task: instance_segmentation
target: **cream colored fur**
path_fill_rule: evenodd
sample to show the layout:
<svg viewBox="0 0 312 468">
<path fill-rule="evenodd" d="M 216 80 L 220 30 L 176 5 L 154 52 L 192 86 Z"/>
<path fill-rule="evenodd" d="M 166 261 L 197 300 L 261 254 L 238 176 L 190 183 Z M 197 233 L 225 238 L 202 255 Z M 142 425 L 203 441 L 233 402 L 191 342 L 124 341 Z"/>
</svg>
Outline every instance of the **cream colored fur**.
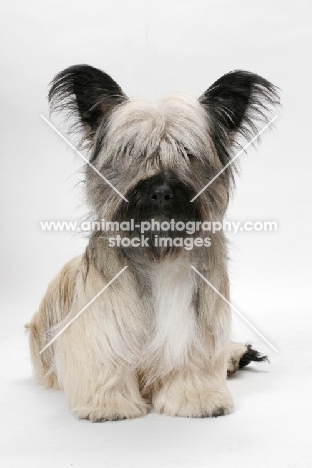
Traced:
<svg viewBox="0 0 312 468">
<path fill-rule="evenodd" d="M 192 417 L 218 416 L 232 411 L 233 403 L 226 384 L 227 370 L 235 370 L 247 347 L 230 343 L 231 316 L 228 305 L 190 267 L 195 266 L 225 298 L 230 299 L 227 266 L 227 243 L 223 232 L 214 233 L 210 248 L 196 248 L 155 259 L 149 250 L 109 248 L 105 232 L 92 235 L 85 254 L 70 261 L 50 284 L 38 311 L 28 325 L 32 360 L 36 377 L 46 387 L 60 388 L 65 392 L 70 407 L 78 418 L 88 418 L 93 421 L 130 418 L 146 414 L 151 403 L 157 412 L 175 416 Z M 122 90 L 113 86 L 112 97 L 105 88 L 107 76 L 83 66 L 67 70 L 54 80 L 52 99 L 63 108 L 76 108 L 70 96 L 78 92 L 78 119 L 93 123 L 91 160 L 95 167 L 122 193 L 131 195 L 140 182 L 160 174 L 171 174 L 188 191 L 196 194 L 225 167 L 225 147 L 230 151 L 231 138 L 216 117 L 225 110 L 205 100 L 205 106 L 198 100 L 185 94 L 175 94 L 166 98 L 156 106 L 141 99 L 128 100 L 123 95 L 114 106 L 115 93 Z M 111 221 L 127 207 L 122 199 L 91 167 L 86 167 L 86 196 L 95 220 Z M 230 191 L 230 174 L 224 171 L 192 205 L 201 220 L 221 220 L 228 205 Z M 40 350 L 125 266 L 129 267 L 40 355 Z M 92 103 L 86 102 L 88 85 L 101 101 Z M 217 149 L 213 135 L 217 128 L 222 145 Z M 110 112 L 101 120 L 98 113 L 110 105 Z M 186 207 L 180 205 L 174 209 L 177 214 Z M 190 198 L 185 198 L 185 204 L 189 204 Z M 220 159 L 220 147 L 224 160 Z"/>
<path fill-rule="evenodd" d="M 71 410 L 80 418 L 88 418 L 93 421 L 129 418 L 145 414 L 151 401 L 157 412 L 178 416 L 198 417 L 225 414 L 232 410 L 233 404 L 225 382 L 228 357 L 228 340 L 224 342 L 216 355 L 213 349 L 213 336 L 199 327 L 200 321 L 191 305 L 193 289 L 196 283 L 193 270 L 189 268 L 188 257 L 159 265 L 151 270 L 152 288 L 152 306 L 143 298 L 136 297 L 133 277 L 128 269 L 48 348 L 40 356 L 39 352 L 56 332 L 60 329 L 86 305 L 111 278 L 104 278 L 91 264 L 87 277 L 85 255 L 71 260 L 51 283 L 38 311 L 28 325 L 33 365 L 36 377 L 44 386 L 62 389 L 66 394 Z M 116 265 L 115 275 L 124 265 Z M 238 356 L 236 347 L 234 353 Z"/>
</svg>

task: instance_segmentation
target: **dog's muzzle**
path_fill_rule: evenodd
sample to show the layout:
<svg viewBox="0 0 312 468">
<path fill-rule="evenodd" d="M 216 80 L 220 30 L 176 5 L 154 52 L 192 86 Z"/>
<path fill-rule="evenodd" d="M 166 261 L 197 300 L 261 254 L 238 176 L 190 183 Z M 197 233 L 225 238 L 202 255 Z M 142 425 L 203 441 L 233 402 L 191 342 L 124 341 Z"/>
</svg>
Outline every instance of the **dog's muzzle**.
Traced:
<svg viewBox="0 0 312 468">
<path fill-rule="evenodd" d="M 128 192 L 126 196 L 129 201 L 128 203 L 122 203 L 114 219 L 118 221 L 133 219 L 138 221 L 149 220 L 153 218 L 174 219 L 177 221 L 189 221 L 200 220 L 199 202 L 195 203 L 189 202 L 195 194 L 194 190 L 182 181 L 172 172 L 164 172 L 140 181 L 134 188 Z"/>
</svg>

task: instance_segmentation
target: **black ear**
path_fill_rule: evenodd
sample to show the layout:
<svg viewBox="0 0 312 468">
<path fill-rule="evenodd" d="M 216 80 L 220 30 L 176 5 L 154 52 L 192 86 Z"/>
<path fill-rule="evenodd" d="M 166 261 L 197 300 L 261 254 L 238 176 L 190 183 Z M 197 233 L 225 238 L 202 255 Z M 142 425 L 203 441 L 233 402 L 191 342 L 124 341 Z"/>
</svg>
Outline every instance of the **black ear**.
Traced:
<svg viewBox="0 0 312 468">
<path fill-rule="evenodd" d="M 64 110 L 68 116 L 75 116 L 77 125 L 82 124 L 85 132 L 85 138 L 92 140 L 98 126 L 102 119 L 107 117 L 117 104 L 120 104 L 128 99 L 118 84 L 107 74 L 100 70 L 87 65 L 76 65 L 68 68 L 57 74 L 51 83 L 49 94 L 49 99 L 51 112 Z"/>
<path fill-rule="evenodd" d="M 237 137 L 240 135 L 249 140 L 258 133 L 258 123 L 267 123 L 269 112 L 272 107 L 279 104 L 278 89 L 268 81 L 260 76 L 246 71 L 237 70 L 229 73 L 223 76 L 214 83 L 199 99 L 200 103 L 204 106 L 209 116 L 212 128 L 211 133 L 222 163 L 225 164 L 230 160 L 229 150 L 237 141 Z"/>
</svg>

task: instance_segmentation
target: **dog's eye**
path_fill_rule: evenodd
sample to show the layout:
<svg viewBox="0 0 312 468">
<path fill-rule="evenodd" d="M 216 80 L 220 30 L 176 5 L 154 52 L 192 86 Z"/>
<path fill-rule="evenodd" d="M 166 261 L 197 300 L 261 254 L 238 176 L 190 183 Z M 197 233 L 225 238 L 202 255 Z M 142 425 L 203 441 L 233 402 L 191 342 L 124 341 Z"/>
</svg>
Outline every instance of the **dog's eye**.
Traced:
<svg viewBox="0 0 312 468">
<path fill-rule="evenodd" d="M 187 158 L 191 161 L 195 159 L 195 158 L 192 152 L 191 151 L 190 152 L 188 148 L 184 147 L 182 150 L 184 154 L 183 153 L 184 157 L 187 156 Z"/>
</svg>

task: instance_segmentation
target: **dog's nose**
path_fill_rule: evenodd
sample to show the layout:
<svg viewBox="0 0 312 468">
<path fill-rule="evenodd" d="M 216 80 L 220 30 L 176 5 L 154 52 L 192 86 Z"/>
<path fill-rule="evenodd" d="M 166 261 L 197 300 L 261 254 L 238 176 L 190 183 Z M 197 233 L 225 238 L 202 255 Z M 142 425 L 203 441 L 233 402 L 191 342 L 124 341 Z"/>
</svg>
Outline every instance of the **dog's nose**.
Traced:
<svg viewBox="0 0 312 468">
<path fill-rule="evenodd" d="M 174 193 L 171 187 L 165 182 L 161 184 L 154 184 L 151 188 L 150 194 L 150 198 L 152 203 L 159 207 L 170 205 L 174 197 Z"/>
</svg>

